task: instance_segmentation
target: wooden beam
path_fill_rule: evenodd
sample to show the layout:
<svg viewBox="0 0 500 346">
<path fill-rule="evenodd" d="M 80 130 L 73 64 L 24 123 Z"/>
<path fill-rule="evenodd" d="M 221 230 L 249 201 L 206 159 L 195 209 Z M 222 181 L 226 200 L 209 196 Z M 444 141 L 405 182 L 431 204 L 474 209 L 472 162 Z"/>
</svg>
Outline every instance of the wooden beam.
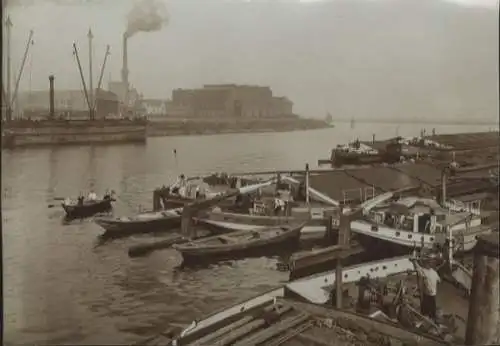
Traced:
<svg viewBox="0 0 500 346">
<path fill-rule="evenodd" d="M 189 344 L 191 346 L 201 346 L 210 345 L 214 340 L 231 331 L 241 327 L 244 325 L 249 323 L 257 317 L 258 312 L 253 314 L 246 316 L 232 323 L 230 323 L 223 327 L 203 337 L 198 339 L 194 342 Z M 275 306 L 268 306 L 262 311 L 267 312 L 272 310 Z"/>
<path fill-rule="evenodd" d="M 270 300 L 241 311 L 235 314 L 229 316 L 221 320 L 210 324 L 205 327 L 195 331 L 189 333 L 180 339 L 180 344 L 185 345 L 195 341 L 199 338 L 214 332 L 220 328 L 222 328 L 229 323 L 231 323 L 249 315 L 254 314 L 268 306 L 272 304 L 272 300 Z M 215 315 L 224 311 L 225 310 L 222 310 L 213 314 Z"/>
<path fill-rule="evenodd" d="M 234 346 L 255 345 L 261 344 L 274 337 L 290 329 L 295 328 L 306 321 L 312 317 L 308 314 L 303 313 L 293 316 L 267 328 L 253 335 L 249 338 L 244 339 L 234 344 Z"/>
<path fill-rule="evenodd" d="M 266 346 L 278 346 L 282 345 L 286 342 L 295 338 L 314 326 L 315 322 L 314 320 L 309 320 L 307 323 L 303 324 L 297 328 L 292 329 L 285 333 L 279 337 L 274 339 L 266 344 Z"/>
<path fill-rule="evenodd" d="M 223 338 L 211 344 L 214 346 L 227 346 L 232 345 L 238 340 L 251 332 L 263 327 L 267 323 L 264 319 L 260 318 L 253 321 L 231 332 Z M 293 309 L 291 308 L 293 307 L 287 306 L 277 312 L 280 316 Z"/>
</svg>

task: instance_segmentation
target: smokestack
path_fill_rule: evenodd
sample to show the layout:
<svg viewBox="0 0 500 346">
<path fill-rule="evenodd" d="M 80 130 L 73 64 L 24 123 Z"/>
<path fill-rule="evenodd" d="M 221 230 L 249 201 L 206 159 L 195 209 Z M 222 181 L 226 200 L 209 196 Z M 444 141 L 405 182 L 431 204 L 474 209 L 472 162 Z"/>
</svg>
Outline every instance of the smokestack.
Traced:
<svg viewBox="0 0 500 346">
<path fill-rule="evenodd" d="M 123 62 L 121 74 L 122 74 L 122 81 L 128 88 L 128 45 L 127 47 L 128 39 L 128 34 L 124 32 L 123 37 Z"/>
<path fill-rule="evenodd" d="M 49 77 L 49 81 L 50 95 L 49 93 L 50 102 L 49 106 L 50 118 L 54 118 L 55 117 L 54 100 L 54 77 L 55 76 L 51 75 Z"/>
<path fill-rule="evenodd" d="M 128 73 L 129 75 L 128 66 L 128 40 L 129 36 L 127 32 L 126 31 L 123 35 L 123 57 L 122 55 L 123 60 L 122 71 L 121 70 L 122 78 L 122 83 L 125 90 L 124 91 L 124 100 L 123 100 L 125 107 L 128 107 L 128 100 L 129 86 Z"/>
</svg>

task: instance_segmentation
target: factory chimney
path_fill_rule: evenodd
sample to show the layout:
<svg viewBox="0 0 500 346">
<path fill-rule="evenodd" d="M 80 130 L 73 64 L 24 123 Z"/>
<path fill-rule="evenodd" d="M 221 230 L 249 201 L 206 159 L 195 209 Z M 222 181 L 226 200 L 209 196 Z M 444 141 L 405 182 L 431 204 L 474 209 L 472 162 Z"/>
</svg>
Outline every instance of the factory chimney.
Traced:
<svg viewBox="0 0 500 346">
<path fill-rule="evenodd" d="M 129 89 L 128 72 L 129 74 L 128 67 L 128 38 L 129 36 L 126 31 L 123 35 L 123 62 L 121 74 L 122 76 L 122 81 L 125 93 L 124 96 L 124 101 L 125 105 L 128 105 L 128 93 Z"/>
<path fill-rule="evenodd" d="M 49 107 L 50 117 L 52 120 L 55 116 L 54 101 L 54 77 L 55 76 L 51 75 L 49 77 L 49 91 L 50 89 L 49 98 Z"/>
</svg>

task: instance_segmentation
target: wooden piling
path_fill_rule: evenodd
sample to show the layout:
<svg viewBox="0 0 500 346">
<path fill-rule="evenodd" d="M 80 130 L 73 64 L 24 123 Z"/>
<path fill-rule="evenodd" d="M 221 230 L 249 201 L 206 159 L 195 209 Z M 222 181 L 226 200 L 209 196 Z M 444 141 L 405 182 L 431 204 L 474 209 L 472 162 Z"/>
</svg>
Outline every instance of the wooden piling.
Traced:
<svg viewBox="0 0 500 346">
<path fill-rule="evenodd" d="M 474 250 L 474 265 L 472 283 L 466 332 L 466 345 L 475 345 L 500 344 L 500 310 L 499 297 L 500 279 L 499 274 L 500 270 L 499 265 L 499 232 L 493 232 L 491 234 L 480 236 Z"/>
<path fill-rule="evenodd" d="M 338 245 L 342 246 L 346 249 L 349 249 L 350 241 L 350 228 L 351 216 L 349 212 L 345 214 L 343 209 L 341 209 L 340 212 L 338 241 Z M 336 264 L 336 276 L 335 280 L 336 292 L 336 309 L 342 309 L 343 282 L 342 273 L 342 259 L 338 258 Z"/>
<path fill-rule="evenodd" d="M 325 243 L 329 245 L 333 245 L 334 243 L 334 238 L 333 221 L 333 217 L 332 215 L 328 215 L 328 216 L 326 219 L 326 224 L 325 239 Z"/>
<path fill-rule="evenodd" d="M 159 189 L 155 189 L 153 192 L 153 209 L 154 211 L 158 211 L 161 210 L 160 194 L 160 190 Z"/>
</svg>

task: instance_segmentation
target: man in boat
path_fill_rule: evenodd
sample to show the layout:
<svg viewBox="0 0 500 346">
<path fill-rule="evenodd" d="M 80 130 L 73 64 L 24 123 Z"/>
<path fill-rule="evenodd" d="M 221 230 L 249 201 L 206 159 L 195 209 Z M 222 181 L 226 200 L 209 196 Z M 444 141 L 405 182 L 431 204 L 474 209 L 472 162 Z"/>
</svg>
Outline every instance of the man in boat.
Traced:
<svg viewBox="0 0 500 346">
<path fill-rule="evenodd" d="M 88 195 L 87 199 L 91 201 L 97 200 L 97 196 L 95 192 L 92 189 Z"/>
<path fill-rule="evenodd" d="M 435 321 L 436 319 L 436 309 L 437 311 L 436 303 L 437 285 L 441 280 L 436 270 L 432 268 L 430 259 L 424 259 L 420 265 L 416 259 L 411 259 L 419 276 L 421 291 L 421 313 Z"/>
<path fill-rule="evenodd" d="M 172 193 L 175 194 L 181 195 L 181 188 L 185 188 L 187 182 L 186 181 L 184 174 L 181 174 L 178 178 L 176 182 L 172 185 L 171 190 Z"/>
</svg>

